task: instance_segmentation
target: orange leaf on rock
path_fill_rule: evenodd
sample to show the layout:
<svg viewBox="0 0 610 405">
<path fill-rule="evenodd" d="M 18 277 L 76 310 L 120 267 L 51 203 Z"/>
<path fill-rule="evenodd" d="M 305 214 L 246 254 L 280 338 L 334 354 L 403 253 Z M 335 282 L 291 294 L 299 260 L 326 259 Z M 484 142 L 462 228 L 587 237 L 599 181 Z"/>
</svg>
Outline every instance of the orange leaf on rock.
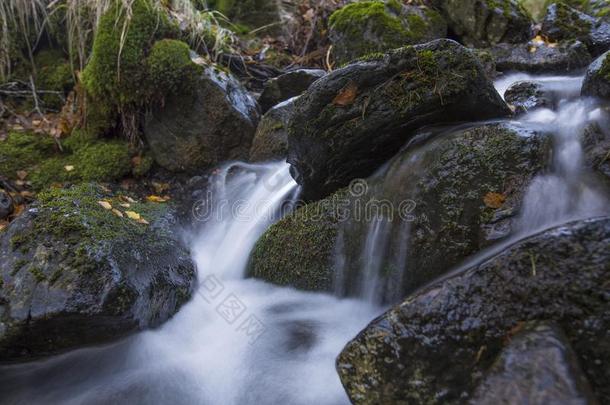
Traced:
<svg viewBox="0 0 610 405">
<path fill-rule="evenodd" d="M 504 194 L 491 192 L 486 194 L 483 200 L 486 206 L 490 208 L 496 209 L 502 207 L 502 206 L 506 200 L 506 196 Z"/>
<path fill-rule="evenodd" d="M 342 107 L 350 105 L 353 103 L 357 95 L 358 89 L 356 83 L 350 82 L 341 90 L 333 100 L 332 103 L 337 106 L 342 106 Z"/>
</svg>

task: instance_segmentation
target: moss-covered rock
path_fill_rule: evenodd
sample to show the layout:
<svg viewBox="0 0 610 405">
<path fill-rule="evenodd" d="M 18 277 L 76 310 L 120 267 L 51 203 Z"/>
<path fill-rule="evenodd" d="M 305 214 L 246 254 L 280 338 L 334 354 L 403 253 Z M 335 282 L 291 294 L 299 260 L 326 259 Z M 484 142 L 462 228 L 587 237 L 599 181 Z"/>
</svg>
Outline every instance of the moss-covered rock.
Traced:
<svg viewBox="0 0 610 405">
<path fill-rule="evenodd" d="M 252 141 L 249 157 L 249 161 L 254 162 L 259 162 L 273 160 L 285 160 L 287 155 L 288 145 L 288 137 L 287 128 L 290 117 L 294 109 L 296 97 L 277 105 L 264 114 L 259 123 L 256 132 Z"/>
<path fill-rule="evenodd" d="M 71 65 L 61 51 L 49 49 L 47 49 L 38 53 L 35 58 L 36 70 L 36 78 L 35 83 L 38 91 L 50 91 L 57 92 L 57 94 L 43 94 L 42 99 L 45 108 L 58 111 L 63 107 L 65 98 L 73 88 L 75 83 Z"/>
<path fill-rule="evenodd" d="M 275 283 L 308 289 L 317 288 L 330 289 L 335 277 L 335 254 L 341 255 L 344 285 L 336 285 L 338 290 L 354 296 L 364 289 L 362 283 L 371 282 L 364 275 L 371 258 L 363 254 L 377 215 L 383 215 L 384 231 L 387 241 L 376 253 L 381 258 L 378 295 L 384 300 L 396 299 L 438 276 L 471 255 L 498 240 L 512 234 L 514 218 L 518 212 L 523 194 L 531 179 L 548 165 L 552 140 L 547 135 L 502 124 L 489 124 L 466 129 L 437 134 L 430 140 L 408 148 L 393 159 L 382 173 L 367 180 L 368 192 L 362 195 L 340 192 L 326 199 L 310 204 L 273 226 L 258 242 L 250 262 L 250 274 Z M 401 210 L 411 207 L 408 217 L 401 216 Z M 367 207 L 375 207 L 378 211 L 370 211 Z"/>
<path fill-rule="evenodd" d="M 589 67 L 587 70 L 581 91 L 582 95 L 587 96 L 599 97 L 608 101 L 610 100 L 610 51 L 608 51 L 595 60 Z"/>
<path fill-rule="evenodd" d="M 292 98 L 300 95 L 309 88 L 312 83 L 326 74 L 325 70 L 315 69 L 298 69 L 283 74 L 266 82 L 262 92 L 258 100 L 260 106 L 263 113 L 265 113 L 278 104 Z"/>
<path fill-rule="evenodd" d="M 157 97 L 155 98 L 163 98 L 172 95 L 183 94 L 187 94 L 193 91 L 192 85 L 197 82 L 198 77 L 204 71 L 202 67 L 194 63 L 191 59 L 189 46 L 185 43 L 177 40 L 166 39 L 156 42 L 153 46 L 147 60 L 149 76 L 147 80 Z"/>
<path fill-rule="evenodd" d="M 521 43 L 526 41 L 530 38 L 532 21 L 529 15 L 517 0 L 428 0 L 430 4 L 439 11 L 446 20 L 450 31 L 459 38 L 461 42 L 469 46 L 478 47 L 485 47 L 501 43 Z"/>
<path fill-rule="evenodd" d="M 414 134 L 422 126 L 444 122 L 477 120 L 509 115 L 510 111 L 487 77 L 478 59 L 466 48 L 451 40 L 439 40 L 421 45 L 409 46 L 361 60 L 329 74 L 315 82 L 297 101 L 289 126 L 289 161 L 296 181 L 303 186 L 303 195 L 306 200 L 317 200 L 348 184 L 351 179 L 367 177 L 378 167 L 396 153 Z"/>
<path fill-rule="evenodd" d="M 171 207 L 165 204 L 145 203 L 130 203 L 129 209 L 121 206 L 126 200 L 94 184 L 85 184 L 69 189 L 54 189 L 40 194 L 39 204 L 14 221 L 0 237 L 0 340 L 0 361 L 19 360 L 51 354 L 62 350 L 115 340 L 131 332 L 159 325 L 170 317 L 189 299 L 195 283 L 195 271 L 188 252 L 175 237 L 172 228 L 175 222 Z M 128 219 L 127 210 L 140 215 L 142 220 Z M 100 201 L 111 204 L 114 212 L 100 205 Z"/>
<path fill-rule="evenodd" d="M 519 242 L 498 254 L 444 280 L 431 284 L 375 320 L 344 348 L 337 361 L 337 368 L 344 387 L 353 403 L 433 403 L 460 404 L 468 402 L 477 386 L 503 349 L 526 321 L 552 321 L 562 328 L 579 359 L 584 372 L 601 404 L 610 401 L 610 370 L 606 366 L 610 360 L 610 305 L 607 288 L 610 272 L 610 219 L 603 218 L 569 224 L 542 233 Z"/>
<path fill-rule="evenodd" d="M 0 141 L 0 174 L 11 180 L 17 180 L 17 171 L 27 170 L 35 166 L 40 162 L 44 160 L 57 155 L 58 153 L 55 143 L 51 137 L 47 136 L 30 133 L 23 133 L 11 132 L 5 141 Z"/>
<path fill-rule="evenodd" d="M 338 63 L 342 64 L 366 55 L 377 52 L 381 52 L 411 44 L 421 43 L 446 36 L 447 30 L 446 24 L 442 17 L 435 11 L 424 6 L 407 6 L 395 0 L 383 2 L 379 1 L 365 1 L 349 4 L 331 14 L 329 22 L 329 36 L 333 46 L 333 53 Z"/>
<path fill-rule="evenodd" d="M 610 49 L 610 24 L 604 20 L 587 15 L 569 6 L 562 2 L 558 2 L 550 5 L 542 22 L 541 28 L 541 32 L 544 36 L 553 41 L 577 40 L 586 44 L 592 56 L 595 57 Z"/>
</svg>

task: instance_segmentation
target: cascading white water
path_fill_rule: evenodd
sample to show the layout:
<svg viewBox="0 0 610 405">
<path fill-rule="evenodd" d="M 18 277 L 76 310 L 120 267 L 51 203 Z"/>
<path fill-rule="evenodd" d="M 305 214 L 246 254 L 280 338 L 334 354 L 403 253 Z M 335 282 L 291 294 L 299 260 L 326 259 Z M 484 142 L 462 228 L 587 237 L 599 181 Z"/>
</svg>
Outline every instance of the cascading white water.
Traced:
<svg viewBox="0 0 610 405">
<path fill-rule="evenodd" d="M 211 404 L 338 404 L 349 403 L 335 370 L 335 358 L 347 341 L 369 322 L 381 309 L 362 301 L 335 298 L 329 295 L 299 292 L 292 289 L 276 287 L 257 280 L 243 278 L 250 250 L 263 232 L 289 208 L 298 191 L 285 163 L 261 165 L 232 164 L 221 169 L 213 180 L 209 199 L 196 207 L 195 215 L 207 221 L 193 241 L 192 251 L 199 273 L 200 287 L 191 301 L 160 329 L 139 334 L 118 344 L 107 347 L 80 350 L 40 362 L 0 368 L 0 402 L 8 404 Z"/>
</svg>

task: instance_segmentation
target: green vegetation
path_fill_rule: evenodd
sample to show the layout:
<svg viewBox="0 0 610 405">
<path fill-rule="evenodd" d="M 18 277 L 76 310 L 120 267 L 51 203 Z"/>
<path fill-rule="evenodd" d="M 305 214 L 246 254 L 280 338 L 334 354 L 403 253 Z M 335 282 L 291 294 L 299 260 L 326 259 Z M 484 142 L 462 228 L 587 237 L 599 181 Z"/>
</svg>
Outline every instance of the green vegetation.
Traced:
<svg viewBox="0 0 610 405">
<path fill-rule="evenodd" d="M 161 97 L 171 94 L 187 93 L 193 90 L 192 84 L 203 71 L 202 67 L 193 63 L 190 57 L 190 51 L 189 47 L 186 43 L 175 40 L 166 39 L 157 42 L 153 47 L 148 58 L 149 77 L 148 79 L 152 89 Z"/>
</svg>

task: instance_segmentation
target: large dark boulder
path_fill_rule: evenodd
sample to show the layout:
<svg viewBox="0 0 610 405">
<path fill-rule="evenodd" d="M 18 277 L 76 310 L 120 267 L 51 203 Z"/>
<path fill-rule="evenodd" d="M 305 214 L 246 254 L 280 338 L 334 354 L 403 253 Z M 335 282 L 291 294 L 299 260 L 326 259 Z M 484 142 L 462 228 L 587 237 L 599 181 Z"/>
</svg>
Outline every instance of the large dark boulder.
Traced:
<svg viewBox="0 0 610 405">
<path fill-rule="evenodd" d="M 438 9 L 446 20 L 450 31 L 459 38 L 462 43 L 474 47 L 485 47 L 501 43 L 521 43 L 527 41 L 531 36 L 531 31 L 532 20 L 517 0 L 430 0 L 426 2 L 431 4 Z"/>
<path fill-rule="evenodd" d="M 386 300 L 397 299 L 447 270 L 475 252 L 511 234 L 523 194 L 532 177 L 548 164 L 552 139 L 547 135 L 504 124 L 488 124 L 475 127 L 441 132 L 408 148 L 395 157 L 381 174 L 370 177 L 366 182 L 366 193 L 358 192 L 356 183 L 324 200 L 310 204 L 273 225 L 258 241 L 251 257 L 249 269 L 250 275 L 275 283 L 305 289 L 330 290 L 336 277 L 335 270 L 344 271 L 346 284 L 334 286 L 350 296 L 362 290 L 362 272 L 369 258 L 363 252 L 378 214 L 362 207 L 383 207 L 377 201 L 387 202 L 392 208 L 383 219 L 388 242 L 376 252 L 383 260 L 381 264 L 379 296 Z M 343 269 L 336 269 L 336 255 L 343 255 Z M 343 245 L 344 249 L 337 250 L 337 245 Z"/>
<path fill-rule="evenodd" d="M 182 171 L 196 173 L 226 160 L 246 159 L 249 151 L 259 118 L 258 105 L 237 80 L 215 66 L 206 66 L 192 93 L 169 97 L 162 105 L 155 108 L 148 114 L 144 128 L 144 134 L 154 158 L 159 165 L 170 171 Z"/>
<path fill-rule="evenodd" d="M 287 128 L 289 120 L 294 109 L 295 102 L 297 98 L 296 97 L 279 104 L 269 110 L 262 118 L 257 128 L 250 151 L 249 161 L 254 162 L 274 160 L 285 160 L 287 155 L 288 143 L 288 137 Z"/>
<path fill-rule="evenodd" d="M 381 52 L 411 44 L 423 43 L 432 40 L 447 37 L 447 24 L 437 11 L 425 6 L 406 5 L 394 0 L 383 1 L 368 1 L 354 2 L 343 7 L 333 13 L 329 20 L 329 38 L 333 47 L 333 54 L 339 64 L 343 64 L 368 54 Z"/>
<path fill-rule="evenodd" d="M 93 184 L 85 184 L 69 189 L 52 190 L 41 194 L 39 205 L 17 218 L 0 237 L 0 361 L 15 361 L 52 354 L 63 350 L 116 340 L 130 333 L 160 325 L 174 314 L 190 297 L 196 282 L 195 269 L 187 249 L 183 247 L 174 232 L 175 221 L 171 208 L 163 204 L 130 202 Z"/>
<path fill-rule="evenodd" d="M 563 331 L 556 324 L 541 322 L 529 322 L 524 325 L 508 343 L 494 363 L 484 381 L 476 390 L 472 404 L 480 405 L 511 404 L 597 404 L 588 382 L 581 369 L 577 357 Z"/>
<path fill-rule="evenodd" d="M 409 46 L 358 62 L 337 70 L 317 81 L 297 101 L 289 127 L 289 153 L 288 158 L 293 176 L 303 189 L 303 197 L 307 200 L 319 199 L 348 184 L 351 179 L 368 176 L 380 165 L 398 151 L 413 135 L 418 128 L 426 125 L 455 121 L 470 121 L 510 115 L 510 111 L 487 77 L 478 59 L 466 48 L 451 40 L 437 40 L 423 45 Z"/>
<path fill-rule="evenodd" d="M 593 17 L 583 13 L 569 6 L 562 2 L 558 2 L 549 6 L 541 26 L 541 34 L 550 40 L 555 41 L 577 40 L 586 44 L 593 58 L 610 49 L 610 24 L 602 19 Z"/>
<path fill-rule="evenodd" d="M 600 218 L 572 223 L 543 232 L 515 244 L 498 255 L 424 288 L 375 320 L 344 348 L 337 361 L 337 368 L 344 387 L 354 403 L 466 403 L 496 359 L 523 322 L 539 320 L 555 322 L 564 330 L 595 393 L 602 404 L 610 401 L 610 369 L 606 366 L 610 360 L 610 297 L 607 289 L 610 278 L 610 218 Z"/>
<path fill-rule="evenodd" d="M 529 43 L 523 44 L 499 44 L 489 49 L 495 60 L 497 70 L 505 72 L 510 71 L 524 71 L 534 73 L 565 72 L 569 72 L 586 67 L 592 59 L 586 46 L 581 41 L 566 41 L 552 46 L 544 42 L 530 41 Z"/>
<path fill-rule="evenodd" d="M 582 95 L 598 97 L 606 100 L 610 100 L 610 51 L 608 51 L 595 60 L 589 67 L 587 70 L 583 84 L 582 91 Z"/>
<path fill-rule="evenodd" d="M 281 75 L 266 82 L 262 93 L 258 100 L 263 113 L 265 113 L 278 104 L 292 98 L 300 95 L 309 88 L 313 82 L 326 74 L 325 70 L 317 69 L 299 69 L 294 71 L 288 72 Z"/>
</svg>

